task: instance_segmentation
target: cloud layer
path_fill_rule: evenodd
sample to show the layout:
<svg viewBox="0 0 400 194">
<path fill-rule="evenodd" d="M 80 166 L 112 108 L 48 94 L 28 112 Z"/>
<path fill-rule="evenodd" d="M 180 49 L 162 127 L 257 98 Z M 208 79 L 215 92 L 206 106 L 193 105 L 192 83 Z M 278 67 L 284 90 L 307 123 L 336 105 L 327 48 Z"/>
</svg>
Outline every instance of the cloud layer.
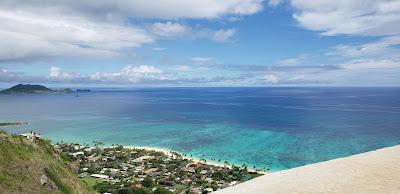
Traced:
<svg viewBox="0 0 400 194">
<path fill-rule="evenodd" d="M 234 34 L 234 29 L 211 29 L 199 27 L 194 28 L 177 22 L 163 21 L 168 19 L 189 18 L 218 18 L 230 15 L 247 15 L 255 13 L 262 9 L 262 1 L 256 0 L 238 0 L 216 1 L 212 0 L 191 2 L 182 0 L 165 0 L 154 2 L 141 0 L 133 1 L 124 0 L 120 1 L 112 1 L 100 0 L 96 1 L 86 0 L 77 2 L 73 1 L 41 1 L 37 0 L 25 1 L 4 0 L 0 2 L 0 62 L 21 61 L 29 62 L 37 60 L 43 60 L 66 57 L 106 58 L 120 56 L 127 49 L 139 47 L 145 44 L 151 43 L 161 38 L 207 38 L 220 42 L 229 42 Z M 136 24 L 131 22 L 131 18 L 153 18 L 163 20 L 149 25 L 140 23 Z"/>
<path fill-rule="evenodd" d="M 86 17 L 101 20 L 112 20 L 129 17 L 127 16 L 133 17 L 159 19 L 170 19 L 189 18 L 198 19 L 223 17 L 229 15 L 248 15 L 256 13 L 263 9 L 262 0 L 226 0 L 222 1 L 208 0 L 197 1 L 177 0 L 160 0 L 156 1 L 140 0 L 121 0 L 117 1 L 101 0 L 62 1 L 49 1 L 31 0 L 27 1 L 21 0 L 3 0 L 1 4 L 5 9 L 21 9 L 21 6 L 32 11 L 45 11 L 53 14 L 56 13 L 80 15 Z"/>
<path fill-rule="evenodd" d="M 304 27 L 308 29 L 322 32 L 323 35 L 331 36 L 344 34 L 345 35 L 358 35 L 371 36 L 394 35 L 399 34 L 400 30 L 400 5 L 400 1 L 386 0 L 337 0 L 333 2 L 330 0 L 291 0 L 291 6 L 295 9 L 294 18 Z"/>
</svg>

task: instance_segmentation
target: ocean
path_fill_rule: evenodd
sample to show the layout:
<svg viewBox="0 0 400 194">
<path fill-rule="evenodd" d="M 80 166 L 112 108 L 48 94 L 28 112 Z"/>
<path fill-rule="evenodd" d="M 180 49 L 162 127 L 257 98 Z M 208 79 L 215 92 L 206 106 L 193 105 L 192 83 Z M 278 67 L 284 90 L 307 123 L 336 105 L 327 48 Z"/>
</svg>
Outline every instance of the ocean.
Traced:
<svg viewBox="0 0 400 194">
<path fill-rule="evenodd" d="M 117 144 L 135 146 L 155 147 L 174 150 L 211 161 L 226 161 L 239 165 L 246 164 L 251 167 L 279 170 L 292 168 L 308 164 L 351 155 L 389 146 L 400 144 L 400 88 L 380 87 L 371 88 L 365 87 L 354 88 L 350 87 L 311 87 L 235 88 L 154 88 L 108 89 L 96 88 L 91 92 L 56 94 L 0 95 L 0 122 L 17 121 L 26 121 L 32 124 L 1 128 L 14 133 L 21 133 L 31 130 L 38 132 L 53 142 L 83 143 L 93 145 L 93 141 L 102 141 L 107 145 Z"/>
</svg>

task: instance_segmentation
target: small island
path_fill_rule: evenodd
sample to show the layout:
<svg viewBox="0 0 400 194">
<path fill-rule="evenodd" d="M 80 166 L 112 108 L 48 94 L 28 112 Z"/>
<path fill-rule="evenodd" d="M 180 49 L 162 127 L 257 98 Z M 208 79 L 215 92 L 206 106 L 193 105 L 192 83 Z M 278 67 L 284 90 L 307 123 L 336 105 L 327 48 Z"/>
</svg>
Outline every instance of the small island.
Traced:
<svg viewBox="0 0 400 194">
<path fill-rule="evenodd" d="M 0 122 L 0 126 L 11 126 L 22 125 L 29 124 L 29 122 Z"/>
<path fill-rule="evenodd" d="M 68 93 L 73 92 L 72 89 L 69 88 L 58 90 L 51 89 L 41 85 L 22 84 L 19 84 L 7 89 L 0 91 L 0 94 L 31 94 L 50 93 Z"/>
<path fill-rule="evenodd" d="M 77 89 L 76 92 L 91 92 L 91 90 L 89 89 Z"/>
</svg>

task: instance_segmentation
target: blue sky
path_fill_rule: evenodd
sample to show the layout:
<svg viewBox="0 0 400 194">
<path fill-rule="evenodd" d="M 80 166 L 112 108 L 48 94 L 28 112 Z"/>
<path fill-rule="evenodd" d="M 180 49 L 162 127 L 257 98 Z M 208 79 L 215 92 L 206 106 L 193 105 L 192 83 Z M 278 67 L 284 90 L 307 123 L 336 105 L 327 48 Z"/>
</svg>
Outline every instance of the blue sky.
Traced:
<svg viewBox="0 0 400 194">
<path fill-rule="evenodd" d="M 54 85 L 123 86 L 307 86 L 398 86 L 400 82 L 400 0 L 356 0 L 352 1 L 344 0 L 331 1 L 327 0 L 205 0 L 201 1 L 165 0 L 150 2 L 145 0 L 95 1 L 88 0 L 67 2 L 55 2 L 7 0 L 0 2 L 0 84 L 33 83 Z"/>
</svg>

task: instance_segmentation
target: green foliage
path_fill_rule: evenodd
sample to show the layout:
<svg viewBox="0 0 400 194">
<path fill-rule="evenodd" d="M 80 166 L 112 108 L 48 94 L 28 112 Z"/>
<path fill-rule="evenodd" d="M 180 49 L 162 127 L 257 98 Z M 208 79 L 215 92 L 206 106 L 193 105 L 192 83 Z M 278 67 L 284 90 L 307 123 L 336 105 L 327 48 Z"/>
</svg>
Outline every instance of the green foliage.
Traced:
<svg viewBox="0 0 400 194">
<path fill-rule="evenodd" d="M 103 143 L 105 142 L 100 141 L 93 141 L 95 147 L 100 147 L 106 144 Z"/>
<path fill-rule="evenodd" d="M 223 173 L 218 171 L 218 172 L 213 173 L 212 176 L 213 179 L 218 181 L 223 179 L 224 178 L 224 174 Z"/>
<path fill-rule="evenodd" d="M 154 184 L 153 178 L 152 180 L 150 177 L 146 177 L 141 183 L 143 186 L 149 188 L 153 186 Z"/>
<path fill-rule="evenodd" d="M 150 192 L 144 188 L 122 188 L 124 189 L 120 189 L 115 193 L 120 194 L 151 194 L 151 192 Z"/>
<path fill-rule="evenodd" d="M 154 194 L 172 194 L 174 193 L 164 188 L 157 188 L 154 192 Z"/>
<path fill-rule="evenodd" d="M 116 150 L 120 151 L 124 148 L 123 147 L 122 145 L 118 145 L 116 148 Z"/>
<path fill-rule="evenodd" d="M 111 183 L 104 181 L 106 182 L 100 182 L 94 185 L 93 188 L 95 190 L 100 193 L 104 193 L 109 191 L 113 188 L 112 187 Z"/>
</svg>

